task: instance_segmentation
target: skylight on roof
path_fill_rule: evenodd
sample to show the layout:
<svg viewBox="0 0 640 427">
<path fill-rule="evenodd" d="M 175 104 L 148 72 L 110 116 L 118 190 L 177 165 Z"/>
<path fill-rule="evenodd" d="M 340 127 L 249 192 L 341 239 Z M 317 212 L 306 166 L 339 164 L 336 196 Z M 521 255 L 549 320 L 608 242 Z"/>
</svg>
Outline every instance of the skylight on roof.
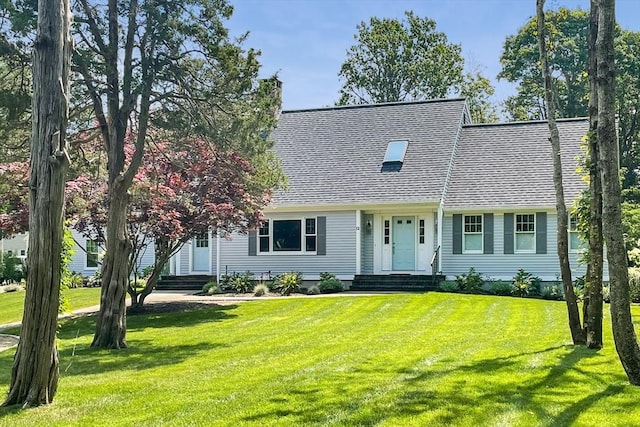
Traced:
<svg viewBox="0 0 640 427">
<path fill-rule="evenodd" d="M 389 141 L 384 159 L 384 163 L 391 162 L 403 162 L 408 145 L 408 141 L 404 140 L 398 140 L 394 141 Z"/>
</svg>

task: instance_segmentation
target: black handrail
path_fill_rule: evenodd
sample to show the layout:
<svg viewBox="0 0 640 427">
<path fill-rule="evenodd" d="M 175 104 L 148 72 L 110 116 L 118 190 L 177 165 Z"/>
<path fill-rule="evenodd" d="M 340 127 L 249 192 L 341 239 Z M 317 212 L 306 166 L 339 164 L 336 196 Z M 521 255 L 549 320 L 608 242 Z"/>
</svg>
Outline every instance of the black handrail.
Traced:
<svg viewBox="0 0 640 427">
<path fill-rule="evenodd" d="M 435 286 L 436 282 L 436 273 L 438 270 L 438 258 L 440 247 L 439 245 L 434 252 L 431 260 L 432 274 L 432 282 Z"/>
</svg>

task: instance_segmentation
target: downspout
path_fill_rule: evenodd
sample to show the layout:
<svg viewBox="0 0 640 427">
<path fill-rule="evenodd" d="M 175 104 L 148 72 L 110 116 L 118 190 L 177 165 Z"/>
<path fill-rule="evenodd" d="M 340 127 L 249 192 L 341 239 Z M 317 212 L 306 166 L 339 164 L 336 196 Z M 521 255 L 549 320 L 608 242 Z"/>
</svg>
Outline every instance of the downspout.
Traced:
<svg viewBox="0 0 640 427">
<path fill-rule="evenodd" d="M 458 146 L 461 136 L 463 126 L 467 121 L 468 117 L 470 123 L 470 115 L 467 102 L 465 101 L 463 111 L 459 121 L 458 128 L 455 136 L 450 159 L 443 189 L 440 199 L 437 212 L 437 248 L 439 248 L 438 257 L 438 264 L 439 272 L 443 271 L 442 255 L 443 225 L 445 202 L 453 169 Z"/>
<path fill-rule="evenodd" d="M 220 230 L 218 229 L 216 233 L 216 272 L 215 276 L 216 280 L 216 283 L 220 283 L 220 255 L 221 251 L 220 247 L 221 241 L 220 234 Z"/>
<path fill-rule="evenodd" d="M 355 265 L 355 274 L 360 276 L 361 272 L 361 250 L 362 252 L 361 243 L 361 228 L 362 230 L 361 223 L 361 210 L 357 208 L 356 212 L 355 223 L 355 258 L 356 256 Z"/>
</svg>

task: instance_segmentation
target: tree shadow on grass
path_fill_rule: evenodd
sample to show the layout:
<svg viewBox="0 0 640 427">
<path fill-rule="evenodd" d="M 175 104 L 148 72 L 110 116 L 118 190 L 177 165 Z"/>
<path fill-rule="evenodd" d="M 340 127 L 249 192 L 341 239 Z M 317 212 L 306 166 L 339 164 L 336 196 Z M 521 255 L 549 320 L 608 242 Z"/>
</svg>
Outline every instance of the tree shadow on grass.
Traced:
<svg viewBox="0 0 640 427">
<path fill-rule="evenodd" d="M 470 422 L 497 424 L 501 416 L 508 417 L 513 410 L 534 424 L 569 425 L 600 399 L 622 393 L 625 386 L 603 384 L 595 375 L 576 366 L 578 362 L 596 356 L 596 352 L 579 347 L 559 346 L 535 351 L 472 361 L 461 365 L 444 361 L 427 367 L 418 360 L 404 368 L 385 371 L 379 364 L 364 364 L 348 372 L 342 372 L 324 381 L 322 388 L 306 382 L 270 399 L 271 405 L 265 405 L 265 411 L 242 419 L 249 422 L 267 423 L 278 417 L 285 417 L 293 423 L 310 424 L 334 423 L 348 425 L 375 425 L 386 422 L 397 423 L 407 419 L 415 423 L 416 418 L 430 411 L 428 423 L 436 425 L 453 425 Z M 523 366 L 523 359 L 564 350 L 556 362 L 552 354 L 548 362 L 554 366 L 531 367 L 528 376 L 521 377 L 514 373 Z M 594 391 L 585 395 L 584 388 L 572 389 L 579 383 L 588 378 L 590 382 L 601 383 L 589 388 Z M 287 406 L 290 396 L 304 396 L 305 405 Z M 540 370 L 544 375 L 535 375 L 535 370 Z"/>
<path fill-rule="evenodd" d="M 136 339 L 131 342 L 128 348 L 117 350 L 97 350 L 86 346 L 79 348 L 68 348 L 60 352 L 60 362 L 61 376 L 82 375 L 101 375 L 107 372 L 132 371 L 138 372 L 163 366 L 172 365 L 183 362 L 201 353 L 210 351 L 214 349 L 228 347 L 224 344 L 208 342 L 189 344 L 160 346 L 154 345 L 151 340 Z"/>
</svg>

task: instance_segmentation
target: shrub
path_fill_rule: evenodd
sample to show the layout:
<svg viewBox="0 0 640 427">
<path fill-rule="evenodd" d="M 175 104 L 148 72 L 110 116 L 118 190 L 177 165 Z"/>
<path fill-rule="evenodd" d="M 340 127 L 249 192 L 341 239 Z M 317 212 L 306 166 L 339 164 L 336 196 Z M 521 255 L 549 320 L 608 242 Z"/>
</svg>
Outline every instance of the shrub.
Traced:
<svg viewBox="0 0 640 427">
<path fill-rule="evenodd" d="M 254 285 L 253 272 L 247 271 L 243 273 L 236 272 L 231 275 L 222 275 L 220 282 L 220 286 L 221 290 L 226 291 L 230 291 L 236 293 L 247 293 L 252 291 Z"/>
<path fill-rule="evenodd" d="M 457 276 L 455 280 L 458 285 L 459 291 L 466 293 L 481 293 L 483 284 L 483 281 L 481 275 L 475 271 L 475 270 L 472 266 L 468 272 Z"/>
<path fill-rule="evenodd" d="M 0 264 L 0 281 L 6 281 L 10 283 L 15 282 L 19 282 L 24 276 L 24 266 L 19 258 L 18 258 L 12 254 L 4 253 L 6 254 L 2 254 L 2 261 Z"/>
<path fill-rule="evenodd" d="M 321 293 L 335 293 L 344 291 L 344 285 L 335 275 L 331 273 L 324 272 L 320 274 L 320 281 L 317 286 Z"/>
<path fill-rule="evenodd" d="M 218 282 L 216 282 L 212 280 L 203 285 L 202 292 L 203 294 L 210 295 L 221 292 L 220 291 L 220 289 L 217 283 Z"/>
<path fill-rule="evenodd" d="M 636 303 L 640 301 L 640 268 L 629 268 L 628 271 L 630 294 L 631 301 Z"/>
<path fill-rule="evenodd" d="M 500 280 L 495 280 L 490 282 L 489 292 L 494 295 L 507 296 L 512 295 L 513 287 L 512 283 L 506 281 Z"/>
<path fill-rule="evenodd" d="M 546 300 L 563 300 L 563 293 L 561 288 L 556 282 L 550 285 L 543 288 L 541 292 L 541 297 Z"/>
<path fill-rule="evenodd" d="M 268 286 L 263 283 L 259 283 L 253 288 L 253 292 L 254 296 L 258 297 L 263 296 L 268 293 L 269 289 Z"/>
<path fill-rule="evenodd" d="M 458 292 L 461 290 L 457 281 L 452 281 L 448 280 L 450 281 L 444 281 L 440 283 L 439 288 L 441 291 L 446 292 Z"/>
<path fill-rule="evenodd" d="M 273 280 L 273 289 L 278 292 L 282 295 L 289 295 L 293 292 L 299 291 L 302 284 L 302 277 L 301 273 L 297 272 L 287 272 L 276 276 Z"/>
<path fill-rule="evenodd" d="M 573 288 L 577 301 L 582 301 L 584 297 L 585 286 L 586 282 L 585 280 L 585 276 L 578 276 L 573 282 Z"/>
<path fill-rule="evenodd" d="M 313 285 L 307 290 L 307 294 L 310 295 L 317 295 L 321 293 L 321 292 L 318 286 L 317 285 Z"/>
<path fill-rule="evenodd" d="M 531 295 L 539 295 L 541 279 L 524 270 L 525 269 L 520 269 L 516 274 L 513 279 L 513 295 L 516 296 L 523 297 Z"/>
</svg>

